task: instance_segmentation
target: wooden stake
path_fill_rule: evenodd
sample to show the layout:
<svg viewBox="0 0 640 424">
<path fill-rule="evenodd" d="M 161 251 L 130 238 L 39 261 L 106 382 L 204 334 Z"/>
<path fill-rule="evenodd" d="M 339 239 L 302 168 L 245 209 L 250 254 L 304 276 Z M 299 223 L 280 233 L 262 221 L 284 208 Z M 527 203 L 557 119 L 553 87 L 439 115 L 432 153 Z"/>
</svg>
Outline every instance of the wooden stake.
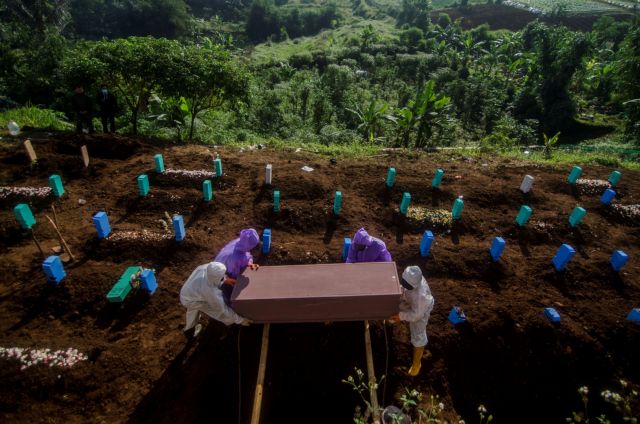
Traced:
<svg viewBox="0 0 640 424">
<path fill-rule="evenodd" d="M 32 163 L 37 161 L 37 156 L 30 140 L 28 139 L 24 141 L 24 146 Z"/>
<path fill-rule="evenodd" d="M 54 203 L 53 205 L 52 203 L 51 207 L 53 212 L 54 218 L 54 220 L 56 227 L 59 227 L 57 214 Z"/>
<path fill-rule="evenodd" d="M 268 343 L 270 324 L 264 324 L 263 331 L 261 349 L 258 374 L 251 419 L 251 424 L 259 424 L 260 419 L 262 398 L 267 356 L 268 348 Z"/>
<path fill-rule="evenodd" d="M 49 221 L 54 228 L 58 236 L 61 243 L 64 247 L 72 260 L 75 261 L 75 258 L 66 242 L 62 236 L 57 226 L 54 222 L 49 216 L 45 214 L 45 216 Z"/>
<path fill-rule="evenodd" d="M 46 257 L 47 257 L 42 248 L 39 242 L 35 236 L 33 229 L 31 229 L 31 234 L 32 238 L 38 249 L 44 258 L 46 259 Z"/>
<path fill-rule="evenodd" d="M 374 368 L 371 344 L 371 339 L 368 320 L 364 321 L 365 329 L 365 343 L 367 367 L 369 382 L 370 400 L 371 404 L 374 424 L 380 424 L 380 410 L 377 398 L 376 383 L 377 385 Z"/>
<path fill-rule="evenodd" d="M 85 168 L 87 168 L 89 165 L 89 158 L 88 151 L 86 145 L 82 145 L 84 146 L 81 146 L 81 152 Z"/>
</svg>

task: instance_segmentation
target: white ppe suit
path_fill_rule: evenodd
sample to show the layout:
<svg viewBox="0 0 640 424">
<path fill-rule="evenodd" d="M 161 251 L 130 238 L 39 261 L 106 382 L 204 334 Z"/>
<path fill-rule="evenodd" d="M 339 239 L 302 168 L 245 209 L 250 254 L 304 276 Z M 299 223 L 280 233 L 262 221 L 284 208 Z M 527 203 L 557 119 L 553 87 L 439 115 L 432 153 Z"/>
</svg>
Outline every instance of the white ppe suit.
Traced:
<svg viewBox="0 0 640 424">
<path fill-rule="evenodd" d="M 414 347 L 423 347 L 427 345 L 428 341 L 426 330 L 429 318 L 435 302 L 425 278 L 423 276 L 419 285 L 412 290 L 403 289 L 400 307 L 399 318 L 403 321 L 408 321 L 410 324 L 411 342 Z"/>
<path fill-rule="evenodd" d="M 199 266 L 194 270 L 183 286 L 180 292 L 180 298 L 181 304 L 187 308 L 185 331 L 194 327 L 197 323 L 199 312 L 202 312 L 219 321 L 227 325 L 244 323 L 245 319 L 239 315 L 225 304 L 221 287 L 226 269 L 223 264 L 216 263 L 212 263 Z M 212 277 L 212 266 L 214 269 Z"/>
</svg>

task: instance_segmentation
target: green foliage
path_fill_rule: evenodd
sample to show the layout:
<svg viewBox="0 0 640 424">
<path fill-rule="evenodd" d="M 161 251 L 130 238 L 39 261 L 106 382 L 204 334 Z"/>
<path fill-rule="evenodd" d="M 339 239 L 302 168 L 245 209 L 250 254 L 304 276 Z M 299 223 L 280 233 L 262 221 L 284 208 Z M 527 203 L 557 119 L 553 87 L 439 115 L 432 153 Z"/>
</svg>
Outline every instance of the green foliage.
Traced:
<svg viewBox="0 0 640 424">
<path fill-rule="evenodd" d="M 522 35 L 525 49 L 536 53 L 537 61 L 531 67 L 523 91 L 530 95 L 535 93 L 541 107 L 540 111 L 520 107 L 516 112 L 522 117 L 539 119 L 545 132 L 555 132 L 562 130 L 570 129 L 574 120 L 576 108 L 568 89 L 571 80 L 589 46 L 587 39 L 583 35 L 572 33 L 561 27 L 550 27 L 537 21 L 525 27 Z"/>
<path fill-rule="evenodd" d="M 28 106 L 11 109 L 0 113 L 0 128 L 7 128 L 9 121 L 14 121 L 22 128 L 28 127 L 41 129 L 56 130 L 69 130 L 74 127 L 65 120 L 64 114 L 50 109 L 43 109 L 29 105 Z"/>
<path fill-rule="evenodd" d="M 640 75 L 640 26 L 636 24 L 632 29 L 625 37 L 617 56 L 617 60 L 613 71 L 616 79 L 616 96 L 623 104 L 625 115 L 625 133 L 628 138 L 635 141 L 636 145 L 640 145 L 640 84 L 638 84 L 638 75 Z"/>
<path fill-rule="evenodd" d="M 560 134 L 560 132 L 559 132 L 554 135 L 554 136 L 550 138 L 544 133 L 543 134 L 544 150 L 544 154 L 546 158 L 551 158 L 552 156 L 552 151 L 553 147 L 557 144 Z"/>
<path fill-rule="evenodd" d="M 125 1 L 93 0 L 71 0 L 69 10 L 73 20 L 72 26 L 75 34 L 88 39 L 98 39 L 102 37 L 107 37 L 111 38 L 133 36 L 178 37 L 188 33 L 191 20 L 185 0 L 133 0 Z"/>
<path fill-rule="evenodd" d="M 409 102 L 408 106 L 412 113 L 414 124 L 418 126 L 415 141 L 415 147 L 424 147 L 432 139 L 434 128 L 440 128 L 446 118 L 446 110 L 450 102 L 451 98 L 435 92 L 435 82 L 431 79 L 423 86 L 422 90 L 418 93 L 413 101 Z"/>
<path fill-rule="evenodd" d="M 126 39 L 108 40 L 85 44 L 66 57 L 62 66 L 62 71 L 67 81 L 72 84 L 72 79 L 81 76 L 94 83 L 104 83 L 113 88 L 127 107 L 131 115 L 130 119 L 133 133 L 137 134 L 139 116 L 147 107 L 152 91 L 157 88 L 161 90 L 168 85 L 184 71 L 180 66 L 178 56 L 181 50 L 180 44 L 176 41 L 163 39 L 131 37 Z M 75 81 L 74 86 L 82 81 Z"/>
<path fill-rule="evenodd" d="M 432 9 L 431 0 L 402 0 L 402 5 L 401 10 L 397 18 L 397 22 L 399 26 L 406 24 L 420 28 L 424 31 L 428 30 L 431 24 L 431 19 L 430 14 Z"/>
<path fill-rule="evenodd" d="M 365 141 L 369 143 L 372 143 L 379 137 L 382 130 L 383 120 L 393 120 L 392 116 L 386 114 L 389 108 L 389 104 L 385 102 L 378 104 L 378 101 L 372 100 L 367 107 L 362 110 L 358 104 L 355 109 L 346 109 L 355 114 L 358 118 L 360 122 L 357 128 L 362 131 Z"/>
<path fill-rule="evenodd" d="M 318 10 L 307 10 L 301 14 L 297 8 L 291 9 L 283 9 L 275 6 L 272 0 L 253 0 L 249 9 L 246 24 L 246 33 L 249 39 L 254 42 L 260 42 L 274 35 L 277 37 L 284 31 L 289 37 L 295 38 L 304 35 L 309 35 L 314 34 L 324 28 L 331 28 L 339 17 L 336 4 L 331 2 L 325 4 Z M 280 41 L 287 38 L 280 37 Z"/>
<path fill-rule="evenodd" d="M 196 117 L 203 111 L 221 106 L 226 103 L 233 104 L 237 101 L 247 100 L 249 88 L 246 72 L 242 66 L 230 57 L 229 53 L 221 46 L 213 44 L 210 40 L 202 45 L 190 45 L 178 47 L 180 51 L 166 59 L 173 59 L 174 63 L 167 63 L 165 70 L 167 72 L 159 82 L 159 89 L 165 93 L 183 99 L 181 103 L 181 110 L 188 112 L 190 122 L 188 140 L 193 140 Z"/>
<path fill-rule="evenodd" d="M 64 52 L 65 40 L 60 34 L 68 22 L 65 5 L 62 0 L 42 0 L 23 3 L 18 0 L 12 0 L 0 8 L 0 92 L 21 103 L 32 102 L 39 104 L 50 103 L 51 95 L 55 87 L 55 71 Z"/>
</svg>

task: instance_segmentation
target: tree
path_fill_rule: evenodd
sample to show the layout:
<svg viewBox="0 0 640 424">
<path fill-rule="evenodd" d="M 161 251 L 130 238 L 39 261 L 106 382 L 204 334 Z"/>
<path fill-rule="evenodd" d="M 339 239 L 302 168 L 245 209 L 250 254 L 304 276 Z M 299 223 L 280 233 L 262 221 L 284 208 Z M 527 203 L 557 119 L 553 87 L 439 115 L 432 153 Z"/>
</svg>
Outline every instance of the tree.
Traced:
<svg viewBox="0 0 640 424">
<path fill-rule="evenodd" d="M 402 0 L 402 7 L 397 19 L 398 26 L 401 26 L 406 23 L 412 26 L 416 26 L 424 31 L 428 30 L 431 23 L 430 15 L 432 8 L 431 0 Z"/>
<path fill-rule="evenodd" d="M 248 95 L 248 77 L 244 68 L 234 61 L 223 47 L 208 41 L 201 46 L 195 45 L 190 45 L 182 47 L 179 55 L 172 56 L 177 61 L 168 67 L 173 73 L 165 75 L 165 81 L 161 84 L 165 92 L 185 99 L 180 108 L 187 111 L 190 122 L 188 140 L 193 140 L 196 119 L 201 112 L 240 100 L 246 99 Z"/>
<path fill-rule="evenodd" d="M 132 132 L 137 135 L 139 114 L 146 109 L 151 94 L 154 89 L 160 89 L 173 76 L 177 75 L 181 71 L 174 68 L 180 62 L 175 58 L 181 51 L 180 44 L 176 41 L 164 39 L 133 37 L 125 39 L 107 40 L 85 44 L 78 47 L 74 53 L 67 56 L 64 61 L 63 70 L 68 82 L 73 85 L 79 82 L 87 84 L 87 81 L 104 83 L 115 89 L 121 99 L 128 107 L 131 113 Z M 82 76 L 86 81 L 71 81 L 78 75 Z"/>
<path fill-rule="evenodd" d="M 365 49 L 371 45 L 379 41 L 379 37 L 371 24 L 368 24 L 363 30 L 360 35 L 361 45 L 361 49 Z"/>
<path fill-rule="evenodd" d="M 0 10 L 0 17 L 9 22 L 13 22 L 18 23 L 27 27 L 42 38 L 53 28 L 57 34 L 61 33 L 70 21 L 69 6 L 69 0 L 5 0 L 4 10 Z"/>
<path fill-rule="evenodd" d="M 640 73 L 640 27 L 636 24 L 627 35 L 624 40 L 617 55 L 618 59 L 615 63 L 614 73 L 616 80 L 616 95 L 618 99 L 622 101 L 625 109 L 625 132 L 628 137 L 635 139 L 636 143 L 640 145 L 640 85 L 638 81 Z"/>
<path fill-rule="evenodd" d="M 523 90 L 536 92 L 542 107 L 541 116 L 522 116 L 526 118 L 540 118 L 545 133 L 555 133 L 573 126 L 576 110 L 575 105 L 569 93 L 569 84 L 575 72 L 582 63 L 582 59 L 589 47 L 588 41 L 582 34 L 572 33 L 561 27 L 552 28 L 542 23 L 535 22 L 528 25 L 523 31 L 524 48 L 536 54 L 536 61 L 527 80 Z M 518 114 L 523 115 L 521 109 Z"/>
</svg>

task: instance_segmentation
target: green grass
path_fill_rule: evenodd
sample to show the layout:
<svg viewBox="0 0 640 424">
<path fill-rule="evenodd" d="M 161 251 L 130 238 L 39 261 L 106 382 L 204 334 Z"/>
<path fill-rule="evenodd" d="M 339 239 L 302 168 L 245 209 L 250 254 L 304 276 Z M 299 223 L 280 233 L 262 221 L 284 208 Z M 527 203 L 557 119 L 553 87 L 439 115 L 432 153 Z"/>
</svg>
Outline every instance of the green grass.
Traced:
<svg viewBox="0 0 640 424">
<path fill-rule="evenodd" d="M 350 24 L 345 25 L 335 29 L 325 30 L 314 36 L 302 37 L 277 43 L 270 43 L 268 42 L 257 45 L 252 51 L 250 59 L 253 64 L 262 64 L 274 61 L 286 60 L 296 54 L 320 50 L 324 52 L 328 55 L 343 48 L 348 45 L 348 41 L 352 38 L 357 38 L 368 25 L 372 25 L 374 30 L 383 41 L 388 39 L 395 38 L 398 31 L 392 18 L 388 18 L 384 20 L 358 20 Z"/>
<path fill-rule="evenodd" d="M 544 155 L 542 151 L 532 151 L 528 154 L 524 154 L 522 150 L 513 150 L 498 153 L 501 157 L 521 160 L 525 160 L 550 165 L 585 165 L 594 164 L 611 167 L 640 170 L 640 163 L 636 162 L 618 154 L 602 152 L 588 152 L 577 150 L 557 149 L 552 152 L 552 157 L 548 159 Z"/>
<path fill-rule="evenodd" d="M 4 112 L 0 112 L 0 128 L 6 129 L 9 122 L 14 121 L 22 128 L 28 127 L 41 129 L 58 130 L 68 130 L 74 127 L 66 121 L 63 113 L 47 109 L 43 109 L 33 106 L 26 106 L 18 108 L 8 110 Z"/>
</svg>

